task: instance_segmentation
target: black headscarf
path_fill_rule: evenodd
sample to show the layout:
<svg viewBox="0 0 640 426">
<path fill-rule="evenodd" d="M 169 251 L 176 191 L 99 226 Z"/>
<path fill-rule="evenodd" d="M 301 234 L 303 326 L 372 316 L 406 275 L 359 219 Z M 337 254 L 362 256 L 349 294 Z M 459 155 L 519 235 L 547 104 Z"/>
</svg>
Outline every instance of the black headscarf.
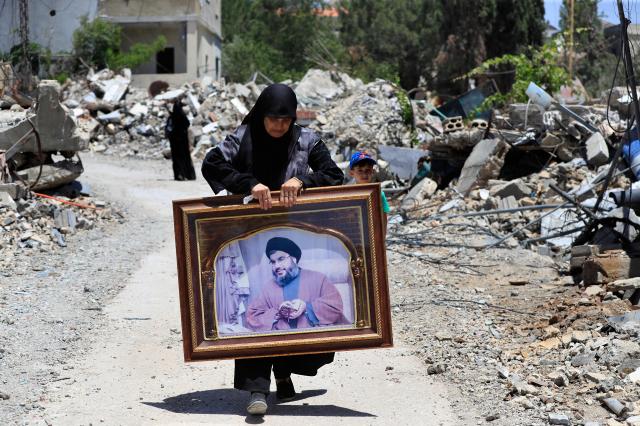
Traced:
<svg viewBox="0 0 640 426">
<path fill-rule="evenodd" d="M 253 107 L 242 123 L 249 126 L 252 145 L 253 174 L 256 179 L 273 190 L 279 189 L 283 182 L 289 158 L 289 153 L 299 136 L 299 131 L 294 124 L 296 119 L 297 99 L 293 90 L 285 84 L 272 84 L 263 90 Z M 288 131 L 281 138 L 274 138 L 268 134 L 264 126 L 264 120 L 266 116 L 277 117 L 289 117 L 293 119 Z"/>
</svg>

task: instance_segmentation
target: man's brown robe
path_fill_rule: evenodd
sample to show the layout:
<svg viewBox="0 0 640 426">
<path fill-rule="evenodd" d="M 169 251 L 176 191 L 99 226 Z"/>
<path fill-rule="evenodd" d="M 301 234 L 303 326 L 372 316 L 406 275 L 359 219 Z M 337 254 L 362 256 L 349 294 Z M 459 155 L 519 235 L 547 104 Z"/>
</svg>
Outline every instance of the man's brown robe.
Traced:
<svg viewBox="0 0 640 426">
<path fill-rule="evenodd" d="M 319 321 L 318 326 L 338 325 L 349 324 L 349 322 L 343 314 L 343 301 L 335 286 L 331 283 L 325 275 L 319 272 L 301 269 L 299 280 L 298 298 L 304 301 L 307 306 L 311 305 L 313 312 Z M 256 331 L 287 330 L 291 328 L 288 321 L 284 319 L 275 320 L 280 306 L 284 301 L 283 287 L 280 286 L 272 279 L 263 286 L 261 294 L 250 303 L 247 313 L 247 326 Z M 305 311 L 298 319 L 296 329 L 310 328 L 314 326 L 309 320 Z"/>
</svg>

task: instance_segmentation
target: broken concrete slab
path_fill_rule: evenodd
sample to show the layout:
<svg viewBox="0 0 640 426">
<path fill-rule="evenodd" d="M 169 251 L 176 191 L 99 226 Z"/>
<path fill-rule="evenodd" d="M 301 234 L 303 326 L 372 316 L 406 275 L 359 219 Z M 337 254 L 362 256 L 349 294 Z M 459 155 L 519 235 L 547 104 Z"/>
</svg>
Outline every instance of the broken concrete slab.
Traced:
<svg viewBox="0 0 640 426">
<path fill-rule="evenodd" d="M 9 194 L 8 192 L 0 191 L 0 206 L 3 206 L 8 207 L 13 210 L 14 210 L 18 207 L 17 206 L 14 200 Z"/>
<path fill-rule="evenodd" d="M 84 171 L 81 163 L 68 160 L 64 160 L 51 164 L 43 165 L 41 176 L 36 184 L 31 190 L 38 191 L 55 188 L 69 183 L 78 178 Z M 32 183 L 36 180 L 40 171 L 40 166 L 37 166 L 21 170 L 18 173 L 23 180 Z"/>
<path fill-rule="evenodd" d="M 499 139 L 483 139 L 473 149 L 470 155 L 465 162 L 456 188 L 461 194 L 466 195 L 475 187 L 482 186 L 490 179 L 497 178 L 504 163 L 504 159 L 509 149 L 509 145 Z"/>
<path fill-rule="evenodd" d="M 607 163 L 609 159 L 609 153 L 607 145 L 605 140 L 603 136 L 598 132 L 591 135 L 587 140 L 585 144 L 586 146 L 586 157 L 587 163 L 593 166 L 599 166 Z"/>
<path fill-rule="evenodd" d="M 149 112 L 149 108 L 147 106 L 140 103 L 135 103 L 130 109 L 129 107 L 128 113 L 134 116 L 138 117 L 142 117 L 146 116 Z"/>
<path fill-rule="evenodd" d="M 103 102 L 113 104 L 117 104 L 122 98 L 126 92 L 132 80 L 120 75 L 116 75 L 113 79 L 103 80 L 96 82 L 101 88 L 105 92 L 102 98 Z"/>
<path fill-rule="evenodd" d="M 101 112 L 98 112 L 97 118 L 99 122 L 106 123 L 114 123 L 118 124 L 122 121 L 122 116 L 120 112 L 116 110 L 116 111 L 111 112 L 106 114 Z"/>
<path fill-rule="evenodd" d="M 573 210 L 565 209 L 559 209 L 552 212 L 543 218 L 540 223 L 540 232 L 542 236 L 547 236 L 575 229 L 573 233 L 563 236 L 548 239 L 547 242 L 558 247 L 570 247 L 582 228 L 581 229 L 582 222 L 580 222 L 577 215 Z"/>
<path fill-rule="evenodd" d="M 415 208 L 419 206 L 427 199 L 433 195 L 437 189 L 437 183 L 429 178 L 424 178 L 412 188 L 402 201 L 401 208 L 404 210 L 410 210 Z"/>
<path fill-rule="evenodd" d="M 242 102 L 237 98 L 233 98 L 230 102 L 240 114 L 244 116 L 244 115 L 248 114 L 248 110 Z"/>
<path fill-rule="evenodd" d="M 173 90 L 165 92 L 164 92 L 154 97 L 154 100 L 161 101 L 173 101 L 179 98 L 184 95 L 185 91 L 181 89 L 175 89 L 177 90 Z"/>
<path fill-rule="evenodd" d="M 496 196 L 501 197 L 514 196 L 518 200 L 527 197 L 531 196 L 532 190 L 529 186 L 524 183 L 521 179 L 515 179 L 504 184 L 495 186 L 490 189 L 490 196 Z"/>
<path fill-rule="evenodd" d="M 631 278 L 618 280 L 611 282 L 607 285 L 607 289 L 612 292 L 632 290 L 640 289 L 640 277 L 635 277 Z"/>
<path fill-rule="evenodd" d="M 42 80 L 38 87 L 38 98 L 35 115 L 31 111 L 23 112 L 15 124 L 0 129 L 0 150 L 7 150 L 32 129 L 32 127 L 27 120 L 31 119 L 40 134 L 41 146 L 43 152 L 60 151 L 79 151 L 87 147 L 87 142 L 81 136 L 72 113 L 66 107 L 60 103 L 60 86 L 56 80 Z M 39 149 L 36 140 L 35 135 L 31 135 L 28 139 L 20 148 L 20 152 L 26 152 L 37 153 Z M 0 121 L 6 121 L 2 117 Z"/>
</svg>

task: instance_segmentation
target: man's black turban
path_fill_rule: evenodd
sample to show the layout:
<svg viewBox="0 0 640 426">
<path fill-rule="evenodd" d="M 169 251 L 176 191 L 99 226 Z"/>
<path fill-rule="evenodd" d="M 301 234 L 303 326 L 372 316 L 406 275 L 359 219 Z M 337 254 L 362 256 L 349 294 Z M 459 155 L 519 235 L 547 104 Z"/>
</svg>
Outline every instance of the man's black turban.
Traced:
<svg viewBox="0 0 640 426">
<path fill-rule="evenodd" d="M 274 237 L 267 242 L 265 253 L 268 258 L 272 252 L 277 251 L 282 251 L 287 253 L 291 256 L 296 258 L 296 261 L 299 261 L 301 256 L 301 251 L 300 247 L 291 240 L 287 238 L 281 237 Z"/>
</svg>

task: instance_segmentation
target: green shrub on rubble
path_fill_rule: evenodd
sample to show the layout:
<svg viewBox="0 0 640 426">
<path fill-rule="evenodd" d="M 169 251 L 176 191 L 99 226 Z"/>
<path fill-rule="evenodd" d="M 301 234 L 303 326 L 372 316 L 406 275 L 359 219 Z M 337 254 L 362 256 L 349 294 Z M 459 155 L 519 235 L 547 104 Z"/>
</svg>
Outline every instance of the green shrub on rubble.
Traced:
<svg viewBox="0 0 640 426">
<path fill-rule="evenodd" d="M 70 77 L 68 73 L 66 72 L 62 72 L 58 74 L 53 78 L 60 84 L 63 85 Z"/>
<path fill-rule="evenodd" d="M 526 53 L 514 55 L 508 54 L 487 60 L 469 73 L 467 77 L 477 77 L 489 74 L 497 70 L 502 71 L 506 68 L 514 71 L 514 82 L 509 92 L 495 94 L 487 98 L 483 103 L 483 107 L 497 107 L 510 103 L 527 102 L 528 98 L 525 92 L 530 82 L 534 82 L 550 93 L 555 93 L 559 91 L 561 86 L 569 84 L 569 78 L 568 73 L 564 67 L 560 65 L 561 61 L 560 55 L 553 43 L 548 43 L 540 47 L 532 48 Z"/>
<path fill-rule="evenodd" d="M 107 58 L 108 52 L 115 52 L 119 51 L 121 42 L 121 28 L 117 24 L 111 23 L 99 18 L 89 21 L 87 16 L 83 16 L 80 22 L 80 26 L 73 34 L 73 46 L 75 56 L 88 65 L 98 68 L 103 68 L 107 67 Z"/>
<path fill-rule="evenodd" d="M 413 112 L 412 108 L 411 103 L 405 91 L 401 89 L 397 89 L 396 96 L 400 105 L 401 109 L 401 113 L 404 123 L 407 125 L 411 124 L 413 119 Z"/>
</svg>

